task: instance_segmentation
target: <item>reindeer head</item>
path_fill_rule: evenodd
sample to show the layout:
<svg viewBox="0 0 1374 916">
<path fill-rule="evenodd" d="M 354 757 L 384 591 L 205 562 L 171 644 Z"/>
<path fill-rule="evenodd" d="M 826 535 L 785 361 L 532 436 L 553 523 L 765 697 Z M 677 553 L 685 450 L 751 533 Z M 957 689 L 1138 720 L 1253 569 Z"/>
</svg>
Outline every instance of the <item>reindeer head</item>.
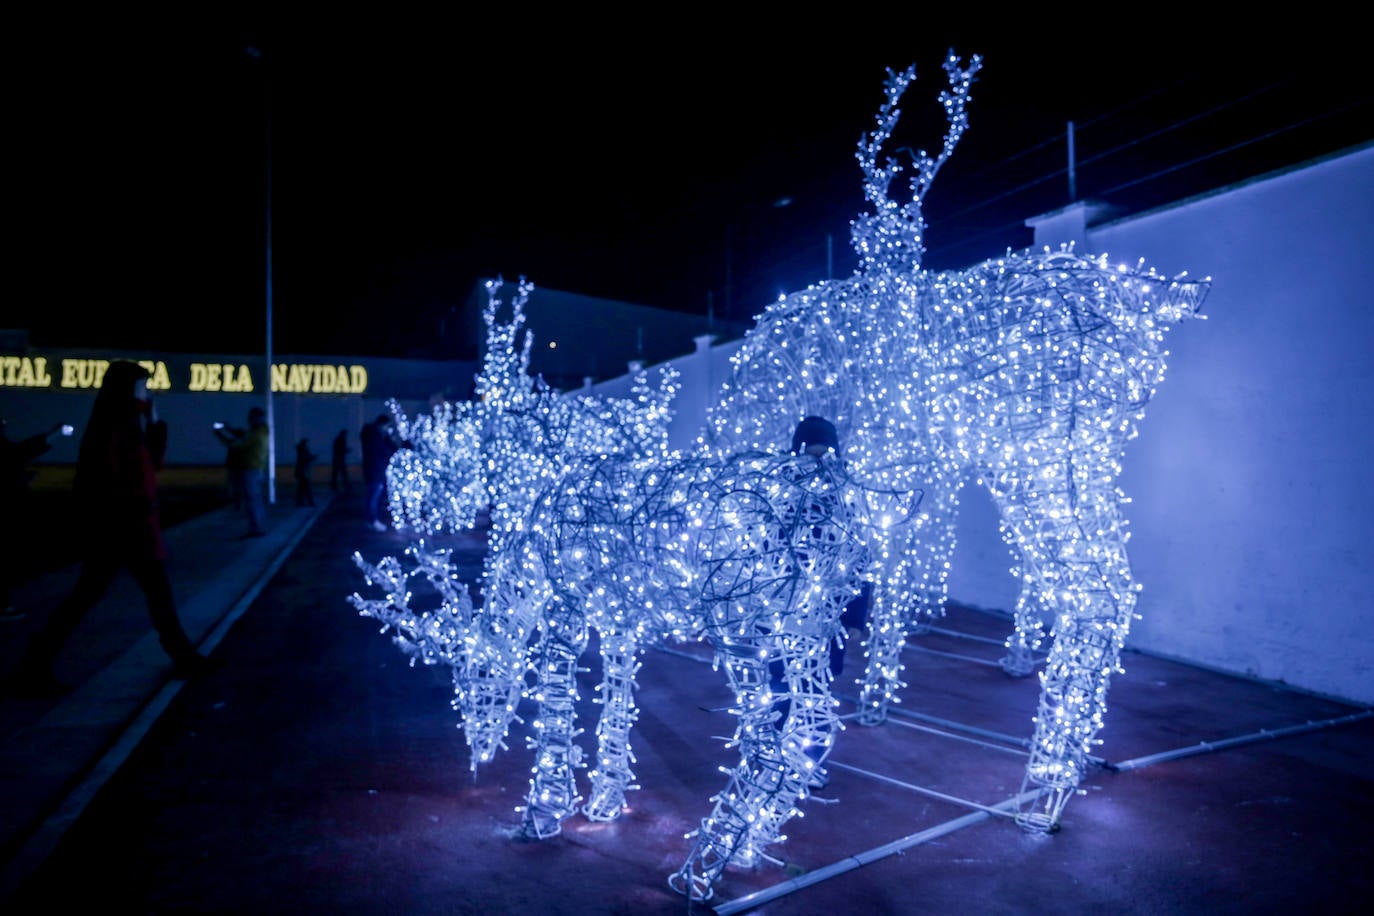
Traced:
<svg viewBox="0 0 1374 916">
<path fill-rule="evenodd" d="M 470 529 L 476 525 L 479 513 L 488 506 L 486 470 L 483 460 L 479 425 L 469 402 L 453 403 L 444 402 L 435 406 L 430 413 L 411 421 L 393 407 L 399 436 L 412 444 L 410 448 L 398 450 L 389 463 L 387 470 L 389 508 L 398 527 L 425 535 Z"/>
<path fill-rule="evenodd" d="M 898 74 L 888 70 L 885 101 L 879 110 L 876 128 L 861 140 L 856 155 L 863 173 L 865 199 L 874 207 L 873 212 L 860 215 L 851 225 L 851 244 L 861 260 L 860 272 L 869 274 L 912 273 L 920 268 L 925 249 L 924 240 L 925 223 L 922 210 L 923 201 L 938 170 L 950 156 L 967 126 L 966 108 L 972 83 L 982 64 L 981 56 L 973 55 L 967 68 L 961 68 L 959 58 L 950 52 L 944 65 L 951 86 L 939 96 L 949 125 L 940 154 L 933 158 L 922 149 L 914 154 L 913 173 L 909 182 L 911 201 L 900 205 L 889 197 L 889 186 L 904 167 L 891 157 L 881 164 L 882 148 L 890 137 L 901 115 L 898 103 L 915 76 L 914 66 Z"/>
<path fill-rule="evenodd" d="M 520 721 L 516 711 L 525 691 L 530 664 L 530 642 L 534 637 L 551 594 L 538 551 L 527 535 L 510 542 L 493 559 L 486 573 L 486 593 L 483 604 L 464 634 L 464 648 L 453 672 L 455 695 L 451 705 L 458 711 L 470 753 L 471 768 L 491 760 L 504 745 L 512 721 Z"/>
</svg>

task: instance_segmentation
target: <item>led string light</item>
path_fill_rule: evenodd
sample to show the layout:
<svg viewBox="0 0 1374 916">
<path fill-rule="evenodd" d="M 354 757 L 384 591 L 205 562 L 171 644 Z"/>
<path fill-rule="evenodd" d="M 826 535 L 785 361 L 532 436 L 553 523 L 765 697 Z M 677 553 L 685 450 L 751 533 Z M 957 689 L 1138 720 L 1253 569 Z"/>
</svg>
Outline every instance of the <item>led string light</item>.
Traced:
<svg viewBox="0 0 1374 916">
<path fill-rule="evenodd" d="M 939 156 L 915 155 L 910 203 L 898 206 L 887 194 L 902 166 L 878 160 L 915 70 L 890 75 L 876 130 L 861 141 L 858 155 L 872 212 L 854 220 L 851 236 L 861 267 L 847 280 L 823 283 L 770 305 L 746 337 L 694 453 L 686 457 L 666 451 L 666 428 L 634 420 L 667 415 L 642 382 L 626 423 L 604 421 L 593 435 L 620 428 L 619 451 L 583 448 L 557 405 L 567 400 L 530 381 L 513 344 L 519 316 L 501 353 L 519 373 L 493 371 L 482 401 L 435 420 L 435 425 L 475 423 L 482 450 L 476 460 L 450 453 L 474 437 L 460 429 L 433 433 L 443 457 L 426 496 L 401 505 L 415 525 L 464 524 L 475 465 L 495 520 L 506 518 L 483 572 L 484 603 L 476 611 L 455 590 L 432 620 L 411 620 L 409 589 L 399 565 L 359 566 L 389 593 L 375 607 L 354 596 L 362 612 L 380 617 L 404 607 L 397 621 L 417 658 L 441 658 L 455 667 L 456 700 L 476 765 L 501 749 L 521 696 L 539 706 L 528 741 L 536 757 L 521 824 L 528 837 L 552 836 L 578 808 L 576 769 L 589 765 L 591 789 L 582 813 L 593 820 L 615 818 L 634 783 L 629 735 L 637 715 L 633 696 L 641 649 L 656 640 L 709 638 L 735 692 L 737 762 L 671 885 L 694 899 L 705 899 L 725 867 L 763 862 L 808 793 L 808 776 L 829 751 L 836 725 L 824 655 L 864 557 L 874 590 L 859 720 L 876 725 L 902 690 L 900 651 L 913 627 L 943 612 L 961 486 L 971 478 L 992 492 L 1022 585 L 1003 668 L 1028 675 L 1047 632 L 1051 639 L 1024 782 L 1047 790 L 1017 817 L 1032 832 L 1056 826 L 1104 720 L 1106 687 L 1132 619 L 1137 588 L 1131 577 L 1117 480 L 1122 453 L 1165 370 L 1164 336 L 1175 323 L 1196 314 L 1208 285 L 1061 250 L 1012 253 L 963 271 L 923 272 L 923 196 L 967 125 L 965 109 L 980 57 L 964 69 L 952 54 L 945 63 L 951 89 L 940 96 L 950 128 Z M 800 513 L 788 460 L 777 457 L 798 419 L 811 413 L 833 420 L 845 443 L 843 480 L 823 491 L 844 509 L 819 526 L 789 526 Z M 588 765 L 576 743 L 577 664 L 593 626 L 601 638 L 603 670 L 595 762 Z M 443 575 L 444 556 L 413 552 L 412 576 Z M 792 540 L 800 531 L 831 532 L 818 544 Z M 902 495 L 927 494 L 919 515 Z M 787 689 L 778 688 L 769 663 L 781 665 Z M 581 417 L 603 409 L 582 400 Z"/>
<path fill-rule="evenodd" d="M 839 728 L 829 691 L 831 641 L 844 639 L 838 616 L 858 589 L 865 562 L 863 527 L 901 525 L 914 513 L 912 494 L 865 490 L 833 458 L 749 453 L 722 459 L 703 454 L 663 458 L 587 457 L 567 462 L 562 480 L 544 490 L 493 566 L 491 600 L 473 615 L 459 599 L 458 612 L 416 622 L 399 562 L 390 557 L 372 568 L 355 558 L 372 583 L 383 585 L 386 598 L 353 601 L 364 613 L 388 621 L 409 640 L 438 635 L 442 655 L 482 690 L 457 697 L 476 763 L 503 748 L 508 726 L 522 694 L 538 705 L 527 741 L 535 759 L 520 830 L 532 839 L 555 836 L 580 804 L 575 775 L 586 759 L 576 742 L 577 664 L 593 626 L 604 644 L 596 757 L 588 775 L 592 789 L 581 811 L 591 820 L 611 820 L 624 810 L 624 792 L 636 788 L 629 734 L 637 715 L 633 694 L 643 646 L 662 641 L 708 638 L 736 694 L 737 731 L 730 744 L 741 756 L 712 812 L 691 835 L 697 842 L 686 864 L 670 880 L 683 892 L 704 900 L 723 868 L 766 860 L 765 847 L 786 840 L 780 829 L 809 794 L 809 783 Z M 533 685 L 523 691 L 525 670 L 533 672 Z"/>
<path fill-rule="evenodd" d="M 1180 320 L 1196 316 L 1210 282 L 1163 277 L 1143 264 L 1113 266 L 1105 256 L 1081 257 L 1071 249 L 1014 252 L 961 271 L 923 272 L 922 197 L 966 126 L 965 103 L 982 59 L 973 56 L 967 69 L 952 54 L 945 63 L 951 89 L 940 96 L 950 125 L 940 156 L 916 155 L 911 202 L 900 207 L 886 193 L 902 166 L 878 158 L 900 112 L 896 105 L 915 73 L 889 74 L 886 101 L 858 153 L 871 212 L 852 222 L 852 243 L 862 262 L 853 276 L 782 298 L 766 308 L 734 357 L 732 375 L 708 418 L 703 440 L 716 449 L 777 447 L 791 433 L 784 419 L 814 412 L 834 419 L 855 476 L 880 486 L 920 486 L 928 496 L 917 524 L 892 531 L 873 529 L 874 595 L 858 721 L 880 723 L 902 689 L 900 653 L 909 631 L 944 611 L 960 489 L 969 478 L 989 490 L 1000 512 L 1002 534 L 1017 559 L 1021 587 L 1002 665 L 1009 674 L 1028 675 L 1047 633 L 1051 637 L 1024 783 L 1047 789 L 1017 815 L 1022 826 L 1036 833 L 1055 829 L 1067 800 L 1083 776 L 1089 752 L 1103 723 L 1107 687 L 1134 614 L 1136 591 L 1127 558 L 1123 495 L 1116 487 L 1123 452 L 1165 370 L 1164 336 Z"/>
<path fill-rule="evenodd" d="M 442 664 L 452 668 L 457 708 L 475 769 L 502 748 L 529 673 L 531 647 L 517 644 L 531 638 L 539 623 L 473 609 L 493 601 L 475 601 L 451 561 L 451 551 L 433 545 L 443 535 L 466 531 L 490 519 L 479 593 L 503 596 L 494 606 L 527 608 L 532 599 L 518 572 L 528 561 L 506 546 L 526 526 L 535 495 L 549 481 L 556 480 L 569 457 L 607 454 L 664 455 L 679 375 L 673 368 L 661 369 L 656 390 L 642 371 L 634 378 L 631 398 L 567 397 L 529 373 L 532 334 L 522 333 L 531 284 L 521 277 L 507 322 L 500 321 L 502 280 L 487 282 L 486 347 L 472 402 L 442 403 L 415 419 L 408 418 L 395 401 L 388 402 L 399 436 L 411 446 L 395 453 L 387 469 L 389 503 L 396 526 L 416 539 L 404 550 L 410 566 L 391 556 L 374 565 L 355 552 L 353 559 L 369 585 L 383 589 L 383 597 L 350 596 L 350 603 L 364 616 L 375 617 L 414 663 Z M 414 597 L 411 580 L 444 583 Z M 506 638 L 518 629 L 517 643 Z"/>
<path fill-rule="evenodd" d="M 664 460 L 615 457 L 577 461 L 538 501 L 523 542 L 538 561 L 520 572 L 541 607 L 517 615 L 540 626 L 538 715 L 530 732 L 535 764 L 522 820 L 528 836 L 553 836 L 576 810 L 573 771 L 580 756 L 574 745 L 579 731 L 563 698 L 576 696 L 574 664 L 592 627 L 611 648 L 600 694 L 596 757 L 589 771 L 590 793 L 581 813 L 596 821 L 620 816 L 626 791 L 634 786 L 630 732 L 638 713 L 632 698 L 643 646 L 670 641 L 707 639 L 735 692 L 737 762 L 713 810 L 689 837 L 697 839 L 692 854 L 671 880 L 677 890 L 703 900 L 726 865 L 754 865 L 768 845 L 785 840 L 779 830 L 808 795 L 810 778 L 827 753 L 838 725 L 829 691 L 829 646 L 844 635 L 838 621 L 846 603 L 858 592 L 866 561 L 860 530 L 872 503 L 833 458 L 749 453 L 719 458 L 704 453 Z M 889 516 L 910 505 L 881 499 Z"/>
</svg>

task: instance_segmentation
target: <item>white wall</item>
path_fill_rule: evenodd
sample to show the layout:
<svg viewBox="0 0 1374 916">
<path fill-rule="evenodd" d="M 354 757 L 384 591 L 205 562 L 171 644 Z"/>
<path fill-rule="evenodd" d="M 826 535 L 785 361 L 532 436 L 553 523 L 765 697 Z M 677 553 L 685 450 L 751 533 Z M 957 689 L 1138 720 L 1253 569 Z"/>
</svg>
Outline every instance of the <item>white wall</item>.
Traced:
<svg viewBox="0 0 1374 916">
<path fill-rule="evenodd" d="M 1171 334 L 1169 370 L 1147 410 L 1138 438 L 1128 446 L 1121 486 L 1132 501 L 1124 510 L 1131 524 L 1130 558 L 1142 590 L 1129 646 L 1231 672 L 1258 677 L 1361 703 L 1374 703 L 1374 617 L 1363 603 L 1374 591 L 1374 554 L 1367 525 L 1374 513 L 1370 468 L 1374 410 L 1374 146 L 1360 151 L 1087 232 L 1086 250 L 1133 263 L 1142 257 L 1162 273 L 1212 277 L 1213 285 L 1202 307 L 1207 320 L 1181 323 Z M 966 488 L 950 595 L 977 606 L 1009 610 L 1017 592 L 1009 576 L 1010 554 L 997 535 L 995 511 L 985 496 Z"/>
<path fill-rule="evenodd" d="M 732 374 L 730 359 L 743 343 L 740 339 L 713 346 L 708 335 L 695 338 L 695 352 L 648 367 L 648 377 L 651 388 L 657 389 L 660 369 L 674 367 L 679 373 L 679 391 L 673 402 L 674 415 L 669 432 L 668 448 L 688 452 L 694 447 L 698 434 L 703 430 L 708 406 L 718 400 L 720 387 Z M 634 372 L 579 389 L 571 394 L 593 394 L 599 397 L 627 398 L 631 396 Z"/>
<path fill-rule="evenodd" d="M 1143 586 L 1129 647 L 1362 703 L 1374 703 L 1374 615 L 1363 602 L 1374 595 L 1374 533 L 1367 528 L 1374 513 L 1374 149 L 1369 147 L 1158 211 L 1088 230 L 1083 250 L 1134 263 L 1142 258 L 1162 273 L 1213 278 L 1203 309 L 1207 320 L 1184 322 L 1171 333 L 1169 370 L 1127 452 L 1121 486 L 1132 501 L 1125 508 L 1131 531 L 1130 554 L 1136 578 Z M 965 487 L 950 583 L 950 598 L 972 606 L 1009 611 L 1017 598 L 1010 553 L 998 535 L 996 511 L 984 492 Z M 684 375 L 672 445 L 695 439 L 707 404 L 727 376 L 737 342 L 672 361 Z M 625 393 L 603 385 L 598 393 Z"/>
<path fill-rule="evenodd" d="M 1122 486 L 1133 497 L 1131 554 L 1137 578 L 1144 584 L 1133 646 L 1362 702 L 1374 704 L 1374 617 L 1363 604 L 1374 592 L 1374 561 L 1368 525 L 1374 514 L 1370 465 L 1374 425 L 1374 146 L 1360 152 L 1088 235 L 1094 249 L 1140 255 L 1161 267 L 1210 274 L 1215 281 L 1204 307 L 1208 321 L 1179 327 L 1172 337 L 1170 370 L 1128 455 Z"/>
</svg>

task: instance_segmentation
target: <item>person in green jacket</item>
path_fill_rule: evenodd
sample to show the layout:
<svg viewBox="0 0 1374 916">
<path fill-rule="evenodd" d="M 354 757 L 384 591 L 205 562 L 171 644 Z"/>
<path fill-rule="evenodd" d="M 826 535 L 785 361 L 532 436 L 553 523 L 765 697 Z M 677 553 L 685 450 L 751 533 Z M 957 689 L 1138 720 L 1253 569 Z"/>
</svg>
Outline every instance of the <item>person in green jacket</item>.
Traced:
<svg viewBox="0 0 1374 916">
<path fill-rule="evenodd" d="M 237 436 L 223 430 L 215 431 L 233 452 L 230 463 L 239 477 L 239 492 L 242 496 L 249 526 L 243 537 L 262 537 L 266 532 L 266 503 L 265 498 L 266 476 L 268 470 L 269 430 L 264 409 L 256 406 L 250 409 L 248 415 L 248 430 Z"/>
</svg>

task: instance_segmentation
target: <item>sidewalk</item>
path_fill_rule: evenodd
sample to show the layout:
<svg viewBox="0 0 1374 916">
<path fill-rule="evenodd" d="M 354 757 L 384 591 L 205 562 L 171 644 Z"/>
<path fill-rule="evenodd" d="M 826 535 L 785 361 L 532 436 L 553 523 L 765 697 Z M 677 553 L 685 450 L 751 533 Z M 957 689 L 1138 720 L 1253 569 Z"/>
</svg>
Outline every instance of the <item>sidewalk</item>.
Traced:
<svg viewBox="0 0 1374 916">
<path fill-rule="evenodd" d="M 75 689 L 66 697 L 29 699 L 0 696 L 0 853 L 0 899 L 37 867 L 81 813 L 96 790 L 121 763 L 185 682 L 171 679 L 170 663 L 152 629 L 143 595 L 131 577 L 122 573 L 103 600 L 87 615 L 58 660 L 56 675 Z M 165 530 L 173 592 L 186 632 L 209 655 L 329 504 L 333 494 L 326 488 L 313 508 L 298 508 L 281 498 L 269 508 L 266 537 L 240 539 L 245 523 L 241 512 L 226 505 Z M 28 639 L 75 582 L 78 566 L 72 565 L 18 586 L 15 604 L 28 610 L 27 617 L 0 628 L 0 672 L 13 670 Z"/>
</svg>

